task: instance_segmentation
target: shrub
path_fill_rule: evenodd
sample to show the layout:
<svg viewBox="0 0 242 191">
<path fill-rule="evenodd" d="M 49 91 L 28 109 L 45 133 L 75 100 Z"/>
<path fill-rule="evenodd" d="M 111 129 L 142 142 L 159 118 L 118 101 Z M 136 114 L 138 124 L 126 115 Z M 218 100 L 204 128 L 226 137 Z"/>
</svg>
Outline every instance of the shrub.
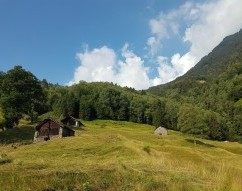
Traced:
<svg viewBox="0 0 242 191">
<path fill-rule="evenodd" d="M 145 146 L 144 145 L 143 150 L 149 154 L 150 154 L 151 151 L 150 146 Z"/>
</svg>

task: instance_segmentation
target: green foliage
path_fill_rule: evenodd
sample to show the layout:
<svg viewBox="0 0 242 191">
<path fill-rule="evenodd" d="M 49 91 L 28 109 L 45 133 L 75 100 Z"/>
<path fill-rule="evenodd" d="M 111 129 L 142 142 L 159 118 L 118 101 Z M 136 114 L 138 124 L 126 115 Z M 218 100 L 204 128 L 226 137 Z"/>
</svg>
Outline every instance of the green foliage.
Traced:
<svg viewBox="0 0 242 191">
<path fill-rule="evenodd" d="M 72 115 L 81 118 L 85 120 L 104 119 L 108 119 L 124 121 L 131 121 L 135 122 L 159 125 L 164 122 L 164 116 L 165 106 L 164 102 L 157 97 L 147 95 L 143 92 L 139 92 L 132 89 L 126 88 L 122 88 L 118 86 L 111 83 L 91 83 L 81 82 L 77 84 L 70 87 L 52 86 L 48 87 L 49 96 L 48 101 L 55 115 L 63 117 L 67 115 Z"/>
<path fill-rule="evenodd" d="M 193 135 L 197 135 L 201 137 L 207 138 L 215 140 L 226 140 L 228 137 L 228 133 L 227 128 L 225 125 L 225 120 L 217 113 L 207 110 L 202 109 L 198 107 L 187 104 L 183 104 L 180 108 L 178 115 L 178 122 L 177 126 L 180 131 L 186 133 L 192 134 Z"/>
<path fill-rule="evenodd" d="M 150 146 L 145 146 L 144 145 L 143 150 L 149 154 L 150 154 L 151 151 Z"/>
<path fill-rule="evenodd" d="M 187 133 L 195 135 L 200 135 L 200 136 L 209 134 L 208 133 L 208 129 L 207 125 L 205 121 L 205 111 L 202 110 L 196 107 L 189 105 L 182 105 L 180 109 L 178 115 L 178 123 L 177 125 L 181 132 Z"/>
<path fill-rule="evenodd" d="M 167 100 L 166 101 L 165 114 L 164 119 L 165 117 L 165 126 L 170 129 L 177 130 L 178 130 L 177 125 L 178 112 L 179 110 L 180 104 L 176 102 L 169 99 Z"/>
<path fill-rule="evenodd" d="M 153 125 L 157 127 L 162 126 L 165 124 L 165 104 L 159 100 L 155 100 L 152 105 L 153 107 L 152 106 L 153 110 Z"/>
<path fill-rule="evenodd" d="M 28 114 L 33 122 L 36 117 L 36 112 L 40 113 L 44 111 L 45 101 L 45 95 L 43 91 L 37 78 L 31 73 L 26 71 L 20 66 L 15 66 L 15 67 L 2 76 L 1 83 L 1 105 L 4 115 L 6 122 L 6 127 L 9 128 L 14 127 L 12 126 L 17 125 L 19 120 L 23 114 Z"/>
<path fill-rule="evenodd" d="M 205 57 L 194 67 L 184 75 L 167 84 L 154 87 L 152 87 L 147 91 L 160 96 L 162 96 L 166 102 L 166 110 L 165 115 L 166 127 L 173 129 L 180 129 L 184 132 L 196 133 L 212 139 L 221 140 L 228 139 L 234 141 L 242 141 L 240 122 L 242 109 L 241 105 L 242 93 L 242 31 L 225 38 L 223 42 L 216 47 L 209 55 Z M 190 109 L 182 106 L 184 103 L 192 105 Z M 189 111 L 186 115 L 185 111 Z"/>
</svg>

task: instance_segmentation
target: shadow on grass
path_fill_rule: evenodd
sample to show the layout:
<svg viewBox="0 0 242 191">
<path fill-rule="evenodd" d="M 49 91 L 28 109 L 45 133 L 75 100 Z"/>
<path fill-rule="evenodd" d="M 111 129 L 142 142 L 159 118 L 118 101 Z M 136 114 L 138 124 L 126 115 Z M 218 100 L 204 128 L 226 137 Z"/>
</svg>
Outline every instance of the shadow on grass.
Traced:
<svg viewBox="0 0 242 191">
<path fill-rule="evenodd" d="M 195 143 L 194 143 L 194 139 L 185 139 L 187 142 L 195 144 L 207 147 L 216 147 L 214 145 L 205 143 L 199 140 L 195 139 Z"/>
<path fill-rule="evenodd" d="M 33 140 L 35 129 L 33 127 L 29 126 L 25 126 L 23 127 L 19 127 L 11 129 L 8 129 L 4 131 L 0 132 L 0 144 L 10 144 L 14 143 L 25 144 L 29 144 L 33 142 Z"/>
</svg>

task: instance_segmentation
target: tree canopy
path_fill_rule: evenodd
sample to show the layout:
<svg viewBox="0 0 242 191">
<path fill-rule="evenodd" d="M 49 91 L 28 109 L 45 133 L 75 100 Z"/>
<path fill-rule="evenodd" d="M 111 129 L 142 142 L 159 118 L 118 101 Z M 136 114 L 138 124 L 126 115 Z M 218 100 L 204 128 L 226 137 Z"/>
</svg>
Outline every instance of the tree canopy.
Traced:
<svg viewBox="0 0 242 191">
<path fill-rule="evenodd" d="M 6 127 L 9 128 L 14 127 L 12 126 L 17 125 L 19 120 L 24 113 L 30 116 L 31 120 L 33 120 L 36 114 L 36 113 L 40 113 L 44 111 L 45 103 L 46 98 L 42 88 L 39 81 L 32 73 L 25 70 L 20 66 L 16 66 L 5 74 L 2 75 L 1 80 L 1 107 L 3 111 L 6 122 Z"/>
</svg>

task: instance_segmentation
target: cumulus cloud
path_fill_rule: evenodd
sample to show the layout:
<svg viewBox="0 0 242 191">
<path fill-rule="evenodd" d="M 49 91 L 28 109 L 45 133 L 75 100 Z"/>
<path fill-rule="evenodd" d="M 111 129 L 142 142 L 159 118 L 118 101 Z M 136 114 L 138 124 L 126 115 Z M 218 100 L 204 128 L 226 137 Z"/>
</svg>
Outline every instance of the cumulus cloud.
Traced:
<svg viewBox="0 0 242 191">
<path fill-rule="evenodd" d="M 172 81 L 177 75 L 176 71 L 174 70 L 173 69 L 171 65 L 170 66 L 169 61 L 167 57 L 164 57 L 160 56 L 156 58 L 158 59 L 156 60 L 159 66 L 158 68 L 158 72 L 159 76 L 154 78 L 152 81 L 153 86 L 154 85 L 157 85 L 162 84 L 168 81 Z"/>
<path fill-rule="evenodd" d="M 94 49 L 90 51 L 87 50 L 82 53 L 77 53 L 77 58 L 80 62 L 80 66 L 75 70 L 74 74 L 74 78 L 67 84 L 71 85 L 77 83 L 81 80 L 88 81 L 86 82 L 100 81 L 113 82 L 118 84 L 122 86 L 126 86 L 131 87 L 138 89 L 147 89 L 150 85 L 148 74 L 148 69 L 144 65 L 144 61 L 130 50 L 129 49 L 128 44 L 125 44 L 121 51 L 122 59 L 118 59 L 116 54 L 114 50 L 105 46 L 98 48 Z"/>
<path fill-rule="evenodd" d="M 143 60 L 128 49 L 128 44 L 126 44 L 122 49 L 122 55 L 124 59 L 124 61 L 119 60 L 119 71 L 117 75 L 117 83 L 123 86 L 133 87 L 139 89 L 145 89 L 149 87 L 150 85 L 148 74 L 149 68 L 148 68 L 144 66 L 144 62 Z"/>
<path fill-rule="evenodd" d="M 166 14 L 162 12 L 157 17 L 152 19 L 149 21 L 149 25 L 151 30 L 152 36 L 147 40 L 147 44 L 150 49 L 149 54 L 149 55 L 153 57 L 156 53 L 158 53 L 161 47 L 162 47 L 162 43 L 161 43 L 163 39 L 169 39 L 173 37 L 174 35 L 178 35 L 179 34 L 180 24 L 180 20 L 186 16 L 188 11 L 192 9 L 194 3 L 190 2 L 186 2 L 184 5 L 180 6 L 180 8 L 176 10 L 171 11 Z"/>
<path fill-rule="evenodd" d="M 148 56 L 149 56 L 153 57 L 162 47 L 162 45 L 159 39 L 153 36 L 149 38 L 148 37 L 147 44 L 150 48 L 150 50 L 148 54 Z"/>
<path fill-rule="evenodd" d="M 242 0 L 213 0 L 201 4 L 190 2 L 186 3 L 176 10 L 173 10 L 167 13 L 162 13 L 156 18 L 150 20 L 150 27 L 153 35 L 152 38 L 156 39 L 156 44 L 162 44 L 162 40 L 166 38 L 170 38 L 175 35 L 182 33 L 179 30 L 181 22 L 184 22 L 187 26 L 183 35 L 183 42 L 190 42 L 190 49 L 186 54 L 182 55 L 175 53 L 170 59 L 170 64 L 157 62 L 159 66 L 158 68 L 159 76 L 155 80 L 165 83 L 185 73 L 192 67 L 204 56 L 211 52 L 213 48 L 221 42 L 223 38 L 236 32 L 242 28 L 242 13 L 240 7 L 242 7 Z M 168 69 L 173 74 L 174 78 L 172 78 L 164 74 Z M 150 43 L 150 50 L 153 50 L 154 44 Z"/>
<path fill-rule="evenodd" d="M 104 46 L 99 49 L 98 48 L 94 49 L 91 51 L 85 50 L 85 52 L 83 53 L 78 53 L 76 56 L 78 60 L 79 60 L 81 64 L 75 71 L 73 80 L 69 82 L 69 85 L 73 84 L 80 81 L 80 80 L 84 80 L 88 82 L 97 81 L 106 81 L 110 82 L 114 81 L 115 77 L 115 73 L 114 69 L 116 60 L 116 56 L 115 52 L 111 49 L 105 46 Z"/>
<path fill-rule="evenodd" d="M 146 43 L 149 48 L 148 56 L 148 60 L 154 60 L 156 64 L 155 67 L 158 76 L 150 78 L 149 73 L 155 69 L 151 67 L 145 67 L 143 58 L 137 55 L 125 44 L 121 51 L 121 55 L 119 55 L 112 49 L 105 46 L 91 50 L 86 49 L 82 52 L 77 54 L 77 58 L 80 62 L 80 66 L 75 70 L 73 79 L 68 83 L 71 85 L 82 80 L 89 82 L 96 81 L 104 81 L 113 82 L 123 86 L 132 87 L 138 89 L 145 89 L 153 85 L 163 84 L 172 80 L 188 71 L 192 67 L 204 56 L 211 52 L 213 48 L 221 42 L 223 38 L 236 32 L 242 28 L 242 13 L 241 9 L 242 5 L 242 0 L 213 0 L 202 3 L 196 3 L 192 1 L 188 1 L 177 9 L 172 10 L 168 12 L 161 12 L 157 17 L 150 20 L 149 25 L 152 35 L 148 38 Z M 160 50 L 166 47 L 163 41 L 168 41 L 174 37 L 179 38 L 182 42 L 190 44 L 189 49 L 184 55 L 178 52 L 174 52 L 173 56 L 169 57 L 160 54 Z"/>
</svg>

